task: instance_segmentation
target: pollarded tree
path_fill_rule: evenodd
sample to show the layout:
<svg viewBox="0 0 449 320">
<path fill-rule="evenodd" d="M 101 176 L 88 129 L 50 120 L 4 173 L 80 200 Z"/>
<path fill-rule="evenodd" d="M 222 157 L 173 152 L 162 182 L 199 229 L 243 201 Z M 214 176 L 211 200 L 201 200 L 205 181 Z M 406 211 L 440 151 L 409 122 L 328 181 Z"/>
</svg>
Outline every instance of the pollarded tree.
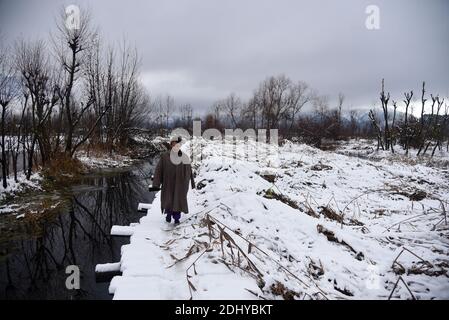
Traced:
<svg viewBox="0 0 449 320">
<path fill-rule="evenodd" d="M 27 170 L 27 178 L 30 178 L 33 165 L 34 153 L 38 144 L 41 159 L 44 166 L 51 157 L 51 138 L 52 134 L 49 123 L 54 109 L 58 101 L 58 96 L 55 81 L 55 74 L 49 62 L 45 49 L 45 43 L 39 40 L 29 43 L 22 40 L 16 44 L 15 60 L 16 58 L 16 67 L 19 74 L 24 91 L 24 96 L 29 97 L 30 103 L 28 107 L 25 103 L 24 108 L 29 108 L 29 112 L 31 120 L 31 130 L 30 134 L 31 142 L 28 149 Z"/>
<path fill-rule="evenodd" d="M 411 131 L 409 127 L 409 111 L 410 105 L 413 95 L 413 91 L 408 92 L 410 93 L 406 92 L 404 94 L 405 99 L 403 100 L 405 105 L 405 112 L 404 125 L 401 131 L 401 134 L 404 145 L 406 151 L 406 155 L 408 155 L 409 149 L 409 144 L 411 135 Z"/>
</svg>

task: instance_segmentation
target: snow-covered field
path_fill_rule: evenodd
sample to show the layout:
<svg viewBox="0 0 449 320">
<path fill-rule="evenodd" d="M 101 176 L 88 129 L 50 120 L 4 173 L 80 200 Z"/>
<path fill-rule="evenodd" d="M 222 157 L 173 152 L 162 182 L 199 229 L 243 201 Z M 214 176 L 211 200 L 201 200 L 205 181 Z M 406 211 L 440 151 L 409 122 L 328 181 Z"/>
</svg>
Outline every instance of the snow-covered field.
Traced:
<svg viewBox="0 0 449 320">
<path fill-rule="evenodd" d="M 195 158 L 197 189 L 189 192 L 190 213 L 183 216 L 181 225 L 176 227 L 167 224 L 161 215 L 159 194 L 140 223 L 132 226 L 130 244 L 123 246 L 120 268 L 123 274 L 112 279 L 109 290 L 118 299 L 389 299 L 449 299 L 449 231 L 445 214 L 449 207 L 449 170 L 385 159 L 373 161 L 320 150 L 301 144 L 286 143 L 279 148 L 269 147 L 270 152 L 262 157 L 245 156 L 245 151 L 257 149 L 256 143 L 233 145 L 201 140 L 195 143 L 201 146 L 202 160 Z M 191 144 L 187 143 L 183 148 L 190 151 Z"/>
</svg>

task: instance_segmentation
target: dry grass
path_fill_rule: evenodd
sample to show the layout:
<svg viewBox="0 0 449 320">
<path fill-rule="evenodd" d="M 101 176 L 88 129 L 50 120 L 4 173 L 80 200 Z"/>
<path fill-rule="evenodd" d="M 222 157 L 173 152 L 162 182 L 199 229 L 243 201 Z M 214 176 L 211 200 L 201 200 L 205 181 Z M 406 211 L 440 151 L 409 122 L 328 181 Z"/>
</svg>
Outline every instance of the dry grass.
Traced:
<svg viewBox="0 0 449 320">
<path fill-rule="evenodd" d="M 280 201 L 295 209 L 299 209 L 299 207 L 297 203 L 286 196 L 282 194 L 278 193 L 277 193 L 272 189 L 268 189 L 263 196 L 264 198 L 271 199 L 279 200 Z"/>
<path fill-rule="evenodd" d="M 357 252 L 353 247 L 343 240 L 341 240 L 336 237 L 334 232 L 330 230 L 319 224 L 318 223 L 317 228 L 318 233 L 325 235 L 328 241 L 337 243 L 342 245 L 346 247 L 352 252 L 355 254 L 355 258 L 358 260 L 363 260 L 365 255 L 361 252 Z"/>
<path fill-rule="evenodd" d="M 196 271 L 198 261 L 205 256 L 209 252 L 215 251 L 220 254 L 220 258 L 214 259 L 215 263 L 222 263 L 233 273 L 239 271 L 245 273 L 256 280 L 262 294 L 275 294 L 279 293 L 284 299 L 305 298 L 306 296 L 327 299 L 322 290 L 317 286 L 309 275 L 304 275 L 315 284 L 317 291 L 311 296 L 307 292 L 311 287 L 300 278 L 256 245 L 256 244 L 244 237 L 239 230 L 233 230 L 209 213 L 214 209 L 231 210 L 226 205 L 222 204 L 206 211 L 198 224 L 190 225 L 196 229 L 194 225 L 205 228 L 206 232 L 201 233 L 196 237 L 208 236 L 209 242 L 193 239 L 194 243 L 183 257 L 179 258 L 172 256 L 174 262 L 170 267 L 181 262 L 194 255 L 198 254 L 186 269 L 186 279 L 190 294 L 190 299 L 193 299 L 193 294 L 197 289 L 192 282 L 192 278 L 198 275 Z M 263 265 L 267 264 L 269 260 L 282 270 L 287 279 L 295 280 L 299 282 L 304 291 L 300 293 L 294 291 L 286 288 L 285 284 L 276 284 L 265 289 L 264 272 L 257 267 L 255 262 L 256 260 Z M 248 291 L 261 299 L 265 299 L 261 294 Z M 168 247 L 177 240 L 171 240 L 163 246 Z"/>
<path fill-rule="evenodd" d="M 84 172 L 84 168 L 82 163 L 77 159 L 71 157 L 65 153 L 58 153 L 52 157 L 50 162 L 43 171 L 43 175 L 48 179 L 55 182 L 66 184 L 68 178 L 75 178 Z"/>
</svg>

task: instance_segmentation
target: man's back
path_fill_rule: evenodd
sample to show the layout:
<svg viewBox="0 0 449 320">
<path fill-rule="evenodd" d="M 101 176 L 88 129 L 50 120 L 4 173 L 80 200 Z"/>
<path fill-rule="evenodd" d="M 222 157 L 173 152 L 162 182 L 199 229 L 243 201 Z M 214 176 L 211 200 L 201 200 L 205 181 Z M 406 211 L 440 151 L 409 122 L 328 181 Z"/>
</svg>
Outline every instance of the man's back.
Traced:
<svg viewBox="0 0 449 320">
<path fill-rule="evenodd" d="M 186 155 L 182 153 L 180 155 L 173 152 L 168 151 L 161 154 L 161 156 L 156 168 L 152 185 L 158 187 L 162 185 L 161 200 L 161 209 L 171 211 L 188 213 L 187 194 L 189 187 L 189 182 L 192 182 L 192 187 L 194 186 L 190 163 L 182 163 L 181 158 L 185 161 Z"/>
</svg>

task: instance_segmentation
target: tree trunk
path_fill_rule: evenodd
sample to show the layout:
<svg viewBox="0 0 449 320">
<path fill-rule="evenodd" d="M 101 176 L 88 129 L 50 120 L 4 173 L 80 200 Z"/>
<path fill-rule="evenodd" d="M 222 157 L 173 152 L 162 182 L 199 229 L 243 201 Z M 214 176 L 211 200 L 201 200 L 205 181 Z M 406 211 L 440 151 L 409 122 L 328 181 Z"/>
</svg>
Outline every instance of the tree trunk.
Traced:
<svg viewBox="0 0 449 320">
<path fill-rule="evenodd" d="M 26 177 L 27 180 L 30 180 L 31 175 L 32 171 L 33 162 L 34 150 L 36 142 L 36 137 L 33 137 L 32 140 L 28 156 L 28 167 Z"/>
<path fill-rule="evenodd" d="M 75 77 L 76 67 L 76 46 L 72 50 L 72 58 L 69 73 L 69 78 L 65 94 L 65 108 L 67 120 L 67 128 L 66 137 L 65 141 L 66 145 L 65 149 L 66 153 L 71 154 L 72 152 L 72 147 L 73 129 L 74 131 L 73 124 L 72 113 L 70 104 L 71 102 L 71 97 L 73 85 Z"/>
<path fill-rule="evenodd" d="M 1 151 L 2 157 L 1 161 L 2 167 L 2 184 L 4 189 L 8 188 L 7 187 L 7 162 L 5 148 L 5 125 L 6 111 L 6 107 L 2 106 L 1 127 Z"/>
</svg>

